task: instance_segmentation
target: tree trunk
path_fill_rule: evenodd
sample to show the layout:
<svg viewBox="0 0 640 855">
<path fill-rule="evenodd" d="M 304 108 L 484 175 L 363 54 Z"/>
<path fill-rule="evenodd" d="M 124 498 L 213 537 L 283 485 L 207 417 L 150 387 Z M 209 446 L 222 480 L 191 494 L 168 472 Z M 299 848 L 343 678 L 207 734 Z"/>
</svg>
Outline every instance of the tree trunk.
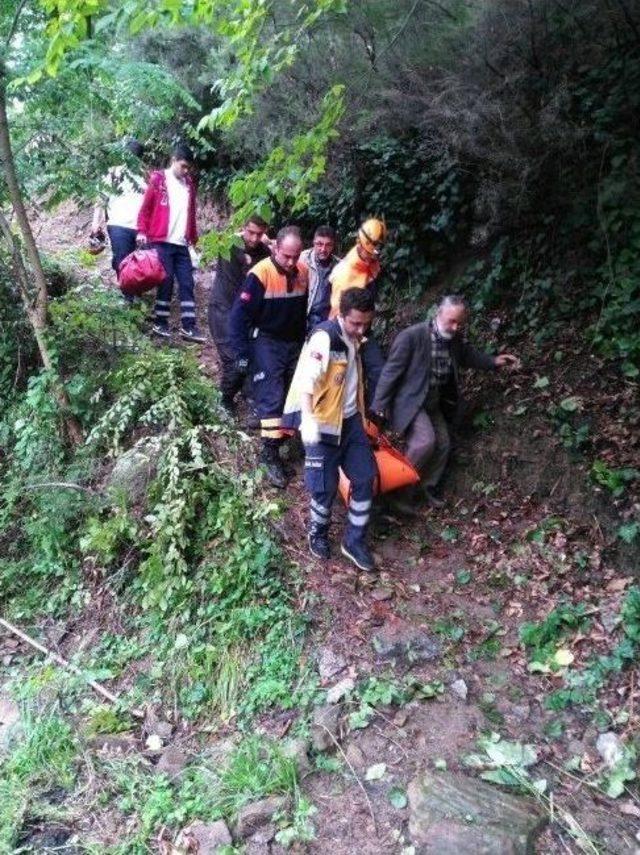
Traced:
<svg viewBox="0 0 640 855">
<path fill-rule="evenodd" d="M 30 278 L 19 248 L 14 240 L 7 220 L 3 216 L 0 227 L 9 245 L 26 313 L 33 330 L 43 366 L 49 371 L 54 368 L 45 335 L 48 324 L 48 288 L 40 256 L 29 221 L 17 178 L 10 139 L 6 103 L 6 75 L 4 67 L 0 65 L 0 161 L 10 200 L 22 238 L 35 286 L 34 290 L 30 290 Z M 71 443 L 77 447 L 84 440 L 80 424 L 70 412 L 70 402 L 62 381 L 58 376 L 54 382 L 54 394 L 61 409 L 67 434 Z"/>
</svg>

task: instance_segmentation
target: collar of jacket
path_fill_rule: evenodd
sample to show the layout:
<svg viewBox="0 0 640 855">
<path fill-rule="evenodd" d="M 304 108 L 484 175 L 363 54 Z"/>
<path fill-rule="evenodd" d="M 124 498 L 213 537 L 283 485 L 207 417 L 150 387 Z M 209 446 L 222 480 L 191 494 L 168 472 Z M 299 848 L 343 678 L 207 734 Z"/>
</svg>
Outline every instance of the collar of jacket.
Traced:
<svg viewBox="0 0 640 855">
<path fill-rule="evenodd" d="M 362 346 L 367 340 L 367 337 L 362 337 L 360 340 L 352 339 L 345 333 L 342 320 L 340 316 L 336 316 L 332 321 L 332 323 L 336 324 L 338 333 L 347 346 L 349 343 L 353 344 L 356 354 Z"/>
<path fill-rule="evenodd" d="M 276 269 L 279 274 L 285 276 L 289 283 L 294 280 L 298 277 L 300 272 L 297 266 L 293 268 L 293 270 L 288 271 L 284 269 L 281 265 L 280 266 L 272 255 L 270 258 L 271 262 Z"/>
</svg>

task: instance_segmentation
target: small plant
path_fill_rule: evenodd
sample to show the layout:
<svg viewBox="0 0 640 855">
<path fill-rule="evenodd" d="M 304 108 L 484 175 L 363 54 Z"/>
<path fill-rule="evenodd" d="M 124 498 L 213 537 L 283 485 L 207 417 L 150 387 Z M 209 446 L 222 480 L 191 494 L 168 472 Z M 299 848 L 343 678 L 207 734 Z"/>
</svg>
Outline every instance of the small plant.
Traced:
<svg viewBox="0 0 640 855">
<path fill-rule="evenodd" d="M 470 754 L 463 757 L 463 762 L 467 767 L 483 770 L 480 775 L 483 780 L 509 787 L 520 789 L 526 789 L 525 782 L 531 782 L 529 768 L 538 762 L 537 750 L 531 745 L 505 740 L 496 732 L 482 737 L 476 743 L 483 753 L 479 754 Z M 539 786 L 544 790 L 545 782 L 539 782 Z"/>
<path fill-rule="evenodd" d="M 527 651 L 531 662 L 543 666 L 549 666 L 553 671 L 563 667 L 562 657 L 558 658 L 558 649 L 561 643 L 569 633 L 585 629 L 588 623 L 585 605 L 581 603 L 577 604 L 566 603 L 558 606 L 551 611 L 544 620 L 538 623 L 526 622 L 520 628 L 520 639 Z"/>
<path fill-rule="evenodd" d="M 610 654 L 593 657 L 581 671 L 569 671 L 564 675 L 565 687 L 555 691 L 547 697 L 545 704 L 548 709 L 558 711 L 573 705 L 591 707 L 596 701 L 598 692 L 604 685 L 611 675 L 619 672 L 635 663 L 640 647 L 640 587 L 634 586 L 629 589 L 622 604 L 620 615 L 620 623 L 622 630 L 622 637 Z"/>
<path fill-rule="evenodd" d="M 612 469 L 603 460 L 596 460 L 593 464 L 590 472 L 592 480 L 609 491 L 615 499 L 623 495 L 628 485 L 640 477 L 640 471 L 633 468 Z"/>
<path fill-rule="evenodd" d="M 439 618 L 433 623 L 433 628 L 435 632 L 448 640 L 455 643 L 461 641 L 465 634 L 465 629 L 463 625 L 463 616 L 461 612 L 453 614 L 450 618 Z"/>
</svg>

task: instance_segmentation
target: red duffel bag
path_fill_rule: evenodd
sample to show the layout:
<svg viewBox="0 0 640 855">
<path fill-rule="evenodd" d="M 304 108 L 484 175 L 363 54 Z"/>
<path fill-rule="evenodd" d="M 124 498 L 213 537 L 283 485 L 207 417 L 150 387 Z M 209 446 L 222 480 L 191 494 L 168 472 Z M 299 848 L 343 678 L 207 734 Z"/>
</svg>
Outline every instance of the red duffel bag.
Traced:
<svg viewBox="0 0 640 855">
<path fill-rule="evenodd" d="M 158 286 L 166 277 L 166 273 L 156 249 L 138 249 L 126 256 L 120 264 L 118 274 L 118 281 L 121 292 L 127 296 L 137 296 Z"/>
</svg>

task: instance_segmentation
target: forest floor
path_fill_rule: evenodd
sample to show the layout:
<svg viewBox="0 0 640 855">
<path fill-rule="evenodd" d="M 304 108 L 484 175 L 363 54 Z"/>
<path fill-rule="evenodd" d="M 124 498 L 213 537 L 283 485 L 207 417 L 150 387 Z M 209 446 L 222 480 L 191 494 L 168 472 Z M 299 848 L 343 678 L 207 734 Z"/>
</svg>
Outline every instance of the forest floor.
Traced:
<svg viewBox="0 0 640 855">
<path fill-rule="evenodd" d="M 443 510 L 418 508 L 416 518 L 399 519 L 378 508 L 371 528 L 378 573 L 360 574 L 339 557 L 322 564 L 308 557 L 305 534 L 306 499 L 298 472 L 283 496 L 265 488 L 265 500 L 278 500 L 283 510 L 276 524 L 283 551 L 300 575 L 296 606 L 307 618 L 304 679 L 315 683 L 314 708 L 280 710 L 260 715 L 252 728 L 295 751 L 299 782 L 290 851 L 317 853 L 403 853 L 471 851 L 445 823 L 424 835 L 415 783 L 425 774 L 456 782 L 489 778 L 496 793 L 517 792 L 544 822 L 532 833 L 533 849 L 519 848 L 510 840 L 473 852 L 639 852 L 640 806 L 635 777 L 636 751 L 633 741 L 640 719 L 640 688 L 636 670 L 614 661 L 606 673 L 593 668 L 597 656 L 609 657 L 627 636 L 640 640 L 640 626 L 624 620 L 623 603 L 634 583 L 635 555 L 615 538 L 620 515 L 629 520 L 639 500 L 630 487 L 616 496 L 589 476 L 591 462 L 576 447 L 576 434 L 588 421 L 593 455 L 614 472 L 630 467 L 638 454 L 638 408 L 630 385 L 610 376 L 569 329 L 562 338 L 540 348 L 523 345 L 521 373 L 468 377 L 467 394 L 473 405 L 468 425 L 460 432 Z M 132 757 L 140 758 L 150 772 L 160 766 L 176 786 L 185 771 L 223 760 L 240 738 L 232 721 L 201 721 L 194 727 L 175 710 L 146 709 L 145 721 L 124 732 L 95 736 L 84 744 L 85 761 L 91 770 L 81 794 L 48 793 L 24 833 L 19 852 L 105 852 L 142 827 L 145 847 L 128 851 L 207 852 L 202 829 L 176 834 L 197 811 L 192 802 L 185 810 L 156 783 L 155 798 L 166 799 L 171 820 L 157 823 L 159 813 L 115 801 L 113 779 L 130 774 Z M 71 658 L 115 629 L 108 606 L 81 613 L 64 625 L 44 622 L 41 635 L 58 654 Z M 285 851 L 275 814 L 247 833 L 234 829 L 234 843 L 221 851 L 266 855 Z M 83 229 L 82 218 L 63 215 L 40 241 L 52 251 L 74 245 Z M 29 648 L 7 635 L 0 635 L 0 657 L 13 680 L 36 659 Z M 123 694 L 145 662 L 133 662 L 106 685 Z M 217 372 L 215 348 L 208 342 L 200 351 L 200 364 L 215 383 Z M 206 329 L 207 276 L 199 275 L 197 300 Z M 148 745 L 159 718 L 164 726 L 162 751 Z M 336 508 L 333 530 L 335 545 L 344 521 L 344 509 Z M 9 721 L 13 708 L 10 698 L 0 692 L 0 710 Z M 485 822 L 468 801 L 468 824 Z M 600 736 L 610 733 L 615 757 L 605 752 Z M 77 727 L 82 707 L 67 710 Z M 584 694 L 567 697 L 569 688 Z"/>
</svg>

